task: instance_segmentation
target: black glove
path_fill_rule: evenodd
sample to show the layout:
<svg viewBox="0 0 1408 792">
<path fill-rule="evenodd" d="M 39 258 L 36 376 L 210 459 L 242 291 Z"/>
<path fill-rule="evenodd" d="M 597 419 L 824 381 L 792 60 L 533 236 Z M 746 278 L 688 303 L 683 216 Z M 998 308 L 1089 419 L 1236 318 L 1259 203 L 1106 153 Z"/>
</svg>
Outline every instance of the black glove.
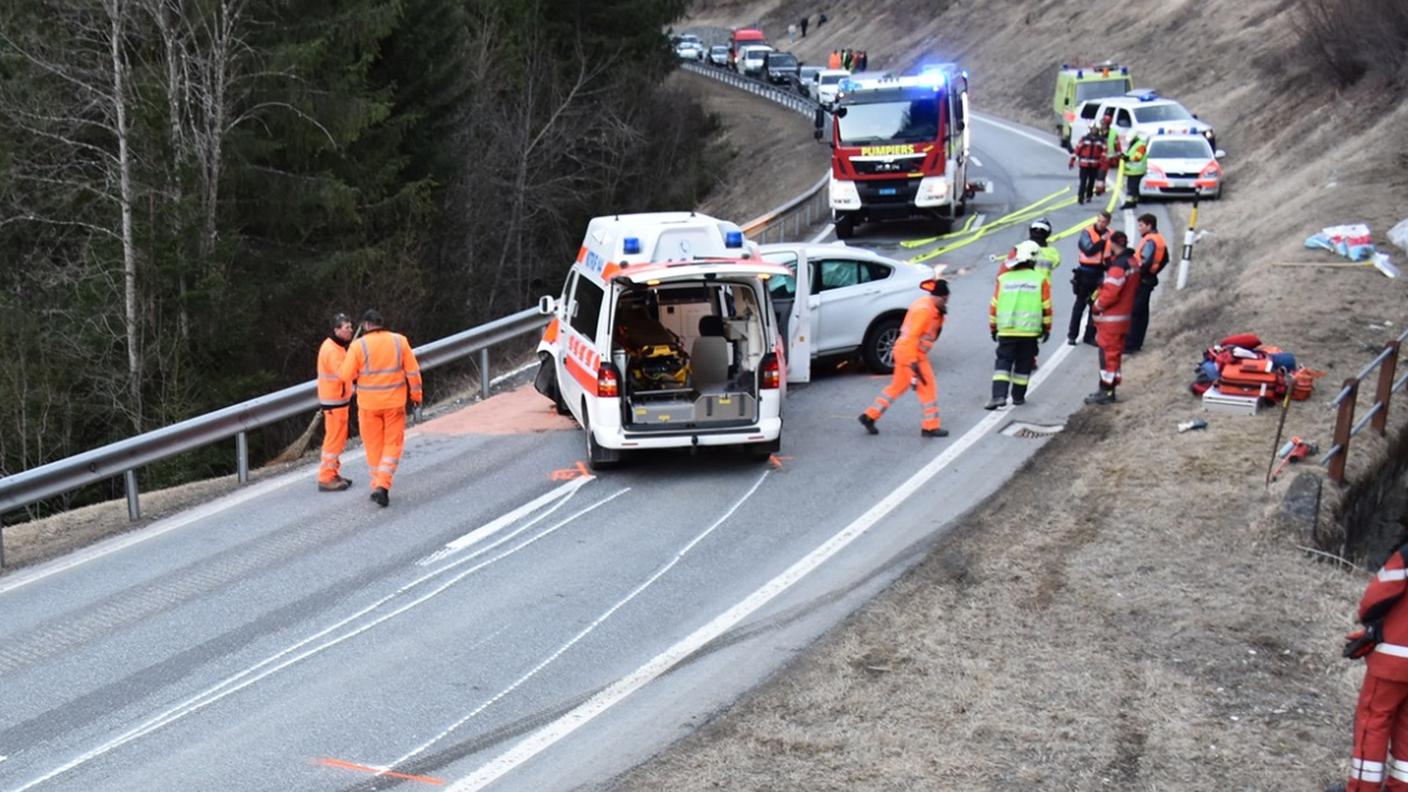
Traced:
<svg viewBox="0 0 1408 792">
<path fill-rule="evenodd" d="M 995 330 L 991 330 L 991 335 L 992 341 L 997 342 L 998 340 L 998 331 L 994 329 Z"/>
<path fill-rule="evenodd" d="M 1041 337 L 1041 343 L 1045 343 L 1049 341 L 1050 337 L 1050 330 L 1044 331 Z"/>
<path fill-rule="evenodd" d="M 1342 652 L 1343 657 L 1353 659 L 1359 659 L 1372 652 L 1374 648 L 1381 640 L 1381 625 L 1377 622 L 1368 624 L 1362 629 L 1346 635 L 1346 644 Z"/>
</svg>

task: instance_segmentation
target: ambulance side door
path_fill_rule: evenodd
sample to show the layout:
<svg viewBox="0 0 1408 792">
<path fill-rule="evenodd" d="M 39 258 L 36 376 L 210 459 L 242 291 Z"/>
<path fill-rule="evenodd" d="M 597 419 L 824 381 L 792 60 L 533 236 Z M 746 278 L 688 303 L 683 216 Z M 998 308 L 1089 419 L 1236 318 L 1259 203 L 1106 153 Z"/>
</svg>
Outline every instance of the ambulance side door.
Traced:
<svg viewBox="0 0 1408 792">
<path fill-rule="evenodd" d="M 578 273 L 564 313 L 565 323 L 560 337 L 559 358 L 563 375 L 559 381 L 564 399 L 578 421 L 584 425 L 584 416 L 580 414 L 585 396 L 587 402 L 596 397 L 595 385 L 600 358 L 597 349 L 596 339 L 605 293 L 601 286 Z"/>
</svg>

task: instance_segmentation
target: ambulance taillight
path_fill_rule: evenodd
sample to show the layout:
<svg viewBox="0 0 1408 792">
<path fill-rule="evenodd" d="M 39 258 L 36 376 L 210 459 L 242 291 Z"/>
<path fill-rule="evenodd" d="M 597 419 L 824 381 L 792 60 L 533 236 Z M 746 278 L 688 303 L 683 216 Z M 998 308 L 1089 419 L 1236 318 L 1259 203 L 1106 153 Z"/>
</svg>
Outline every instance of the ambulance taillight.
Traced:
<svg viewBox="0 0 1408 792">
<path fill-rule="evenodd" d="M 596 397 L 601 398 L 616 398 L 620 396 L 619 384 L 620 380 L 620 373 L 613 364 L 605 363 L 600 366 L 597 375 L 597 388 Z"/>
<path fill-rule="evenodd" d="M 781 374 L 780 363 L 776 353 L 769 353 L 763 358 L 761 365 L 760 388 L 765 389 L 779 389 L 781 385 Z"/>
</svg>

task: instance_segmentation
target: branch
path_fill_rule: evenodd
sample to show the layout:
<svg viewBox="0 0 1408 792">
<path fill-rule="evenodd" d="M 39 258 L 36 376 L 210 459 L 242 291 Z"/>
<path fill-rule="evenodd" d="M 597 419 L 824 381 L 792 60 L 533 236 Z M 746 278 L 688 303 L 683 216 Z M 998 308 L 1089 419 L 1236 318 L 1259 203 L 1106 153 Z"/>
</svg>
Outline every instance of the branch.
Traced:
<svg viewBox="0 0 1408 792">
<path fill-rule="evenodd" d="M 50 225 L 85 228 L 117 240 L 121 239 L 120 235 L 107 228 L 80 221 L 58 220 L 29 214 L 0 219 L 0 228 L 12 223 L 25 222 L 36 222 Z"/>
<path fill-rule="evenodd" d="M 278 107 L 288 110 L 317 128 L 325 135 L 333 149 L 339 149 L 338 143 L 329 131 L 319 122 L 296 107 L 286 102 L 265 102 L 254 105 L 228 124 L 223 132 L 230 132 L 237 126 L 247 120 L 254 120 L 255 111 L 270 107 Z"/>
</svg>

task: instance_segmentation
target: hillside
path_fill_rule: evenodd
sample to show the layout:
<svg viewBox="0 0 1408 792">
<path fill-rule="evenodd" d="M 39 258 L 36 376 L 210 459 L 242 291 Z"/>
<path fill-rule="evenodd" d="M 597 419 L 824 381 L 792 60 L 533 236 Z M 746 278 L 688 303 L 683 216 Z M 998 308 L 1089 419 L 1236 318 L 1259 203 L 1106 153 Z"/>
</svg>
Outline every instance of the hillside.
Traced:
<svg viewBox="0 0 1408 792">
<path fill-rule="evenodd" d="M 1137 83 L 1176 97 L 1217 127 L 1229 180 L 1225 199 L 1203 205 L 1190 289 L 1161 288 L 1145 352 L 1126 361 L 1121 403 L 1112 410 L 1086 410 L 994 499 L 965 520 L 929 559 L 768 684 L 670 752 L 621 780 L 621 789 L 1147 789 L 1318 789 L 1345 776 L 1360 667 L 1340 659 L 1338 649 L 1367 574 L 1320 562 L 1296 547 L 1310 542 L 1269 519 L 1291 476 L 1262 489 L 1278 415 L 1270 409 L 1253 418 L 1210 417 L 1208 431 L 1179 435 L 1175 423 L 1204 415 L 1185 389 L 1203 348 L 1229 332 L 1252 330 L 1328 374 L 1313 400 L 1293 406 L 1285 430 L 1327 446 L 1333 415 L 1323 405 L 1338 382 L 1356 372 L 1406 321 L 1408 285 L 1366 269 L 1284 268 L 1277 262 L 1317 260 L 1301 243 L 1322 226 L 1365 221 L 1390 253 L 1383 233 L 1408 211 L 1408 110 L 1392 80 L 1401 60 L 1344 88 L 1298 55 L 1298 3 L 1274 0 L 1092 4 L 1069 2 L 857 2 L 829 4 L 827 23 L 790 48 L 812 63 L 835 47 L 866 49 L 873 67 L 906 66 L 923 59 L 958 60 L 972 73 L 976 109 L 1048 129 L 1053 69 L 1061 62 L 1110 58 L 1132 65 Z M 772 40 L 786 40 L 786 25 L 821 9 L 814 2 L 696 2 L 693 17 L 676 27 L 728 27 L 759 21 Z M 1351 480 L 1382 461 L 1386 443 L 1364 434 L 1350 463 Z M 1344 495 L 1327 483 L 1324 522 Z"/>
</svg>

